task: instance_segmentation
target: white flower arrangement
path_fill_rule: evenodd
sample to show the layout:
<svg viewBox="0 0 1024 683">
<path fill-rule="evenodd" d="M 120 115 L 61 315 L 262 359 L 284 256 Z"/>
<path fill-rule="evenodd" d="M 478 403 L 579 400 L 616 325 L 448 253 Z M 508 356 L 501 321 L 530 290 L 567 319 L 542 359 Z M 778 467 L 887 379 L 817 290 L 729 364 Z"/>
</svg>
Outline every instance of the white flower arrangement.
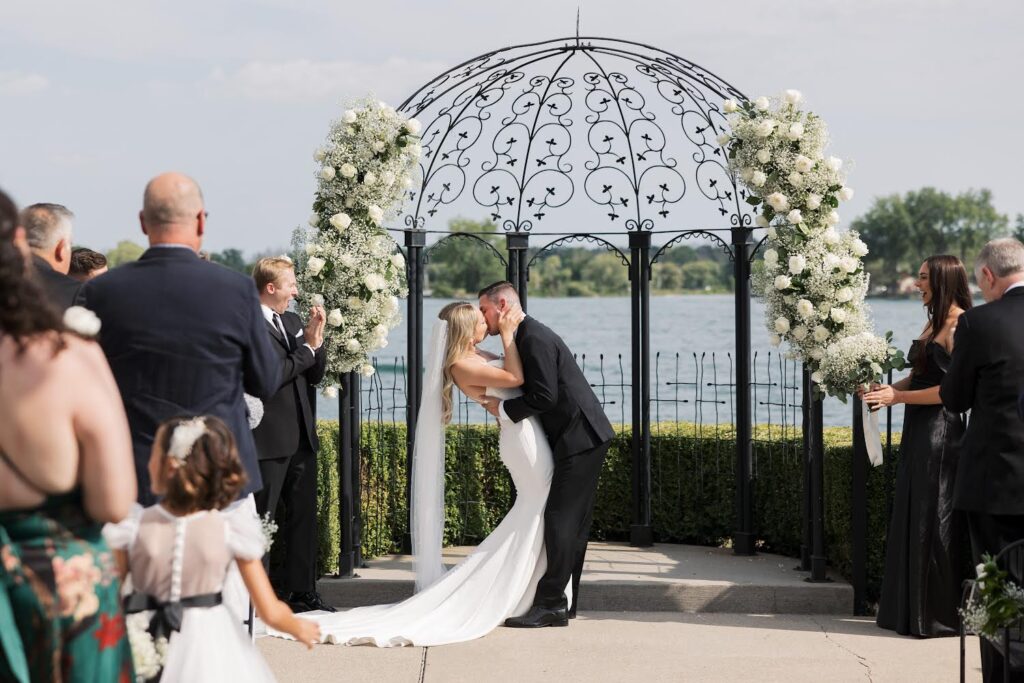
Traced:
<svg viewBox="0 0 1024 683">
<path fill-rule="evenodd" d="M 261 528 L 264 540 L 264 553 L 269 553 L 271 549 L 275 535 L 278 530 L 278 525 L 269 510 L 260 518 Z"/>
<path fill-rule="evenodd" d="M 152 610 L 127 615 L 125 619 L 126 627 L 137 683 L 144 683 L 158 676 L 161 672 L 166 660 L 168 641 L 163 637 L 154 640 L 148 629 L 154 614 Z"/>
<path fill-rule="evenodd" d="M 64 312 L 63 321 L 65 328 L 83 337 L 90 338 L 95 337 L 99 332 L 101 328 L 101 322 L 97 315 L 92 311 L 84 307 L 75 305 L 70 307 Z"/>
<path fill-rule="evenodd" d="M 797 90 L 787 90 L 779 100 L 760 97 L 753 101 L 724 103 L 729 125 L 727 152 L 730 166 L 748 190 L 747 203 L 760 209 L 754 224 L 768 229 L 762 270 L 753 283 L 766 302 L 766 323 L 772 342 L 788 343 L 794 356 L 808 364 L 821 380 L 818 389 L 843 398 L 862 384 L 880 380 L 883 371 L 903 367 L 903 354 L 890 347 L 891 334 L 883 338 L 872 333 L 864 300 L 869 282 L 861 261 L 868 249 L 854 231 L 837 232 L 839 202 L 852 198 L 853 190 L 845 185 L 842 159 L 823 155 L 828 142 L 828 130 L 821 118 L 799 108 L 803 96 Z"/>
<path fill-rule="evenodd" d="M 396 244 L 381 226 L 400 210 L 420 155 L 418 120 L 406 118 L 385 104 L 368 98 L 345 110 L 340 120 L 333 123 L 324 144 L 313 157 L 319 162 L 318 185 L 310 227 L 296 229 L 294 253 L 299 257 L 296 271 L 303 305 L 320 305 L 330 310 L 328 324 L 337 332 L 326 336 L 328 373 L 334 377 L 351 370 L 366 374 L 367 353 L 386 344 L 386 334 L 399 323 L 398 297 L 406 296 L 404 259 L 394 258 Z M 337 395 L 335 386 L 327 386 L 324 396 Z"/>
</svg>

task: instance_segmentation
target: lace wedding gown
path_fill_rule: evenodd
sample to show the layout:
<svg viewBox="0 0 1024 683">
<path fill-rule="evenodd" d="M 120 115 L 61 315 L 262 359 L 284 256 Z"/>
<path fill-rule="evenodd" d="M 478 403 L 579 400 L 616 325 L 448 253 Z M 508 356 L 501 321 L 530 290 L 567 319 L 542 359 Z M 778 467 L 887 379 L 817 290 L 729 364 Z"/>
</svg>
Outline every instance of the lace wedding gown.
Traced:
<svg viewBox="0 0 1024 683">
<path fill-rule="evenodd" d="M 501 425 L 499 448 L 501 460 L 511 474 L 516 490 L 516 501 L 502 522 L 474 551 L 427 588 L 401 603 L 357 608 L 337 613 L 309 612 L 301 615 L 317 622 L 321 629 L 323 642 L 352 645 L 371 644 L 380 647 L 406 646 L 431 646 L 467 641 L 484 636 L 509 617 L 524 614 L 532 604 L 537 585 L 546 568 L 543 540 L 543 516 L 553 469 L 552 454 L 538 420 L 530 418 L 517 424 L 507 422 Z M 488 389 L 487 395 L 503 399 L 520 395 L 518 390 Z M 268 629 L 270 635 L 288 638 L 287 634 Z M 501 366 L 500 360 L 489 363 Z"/>
</svg>

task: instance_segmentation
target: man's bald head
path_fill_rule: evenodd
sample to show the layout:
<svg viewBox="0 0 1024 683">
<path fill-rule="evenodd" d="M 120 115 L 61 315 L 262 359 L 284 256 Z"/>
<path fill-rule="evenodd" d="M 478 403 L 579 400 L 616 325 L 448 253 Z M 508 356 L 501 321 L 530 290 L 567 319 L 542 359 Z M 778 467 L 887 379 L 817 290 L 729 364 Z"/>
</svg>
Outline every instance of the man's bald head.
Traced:
<svg viewBox="0 0 1024 683">
<path fill-rule="evenodd" d="M 139 215 L 143 230 L 150 238 L 151 244 L 160 243 L 176 243 L 189 245 L 198 250 L 205 225 L 205 216 L 203 196 L 198 184 L 191 178 L 181 173 L 171 172 L 155 176 L 145 187 L 143 208 Z"/>
</svg>

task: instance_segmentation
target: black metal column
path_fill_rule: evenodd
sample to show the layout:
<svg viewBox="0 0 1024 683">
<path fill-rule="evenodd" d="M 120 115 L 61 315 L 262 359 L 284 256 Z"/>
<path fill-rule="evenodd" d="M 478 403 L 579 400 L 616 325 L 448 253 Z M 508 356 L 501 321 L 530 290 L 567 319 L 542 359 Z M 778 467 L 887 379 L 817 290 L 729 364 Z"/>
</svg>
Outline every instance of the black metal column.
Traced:
<svg viewBox="0 0 1024 683">
<path fill-rule="evenodd" d="M 506 235 L 506 246 L 508 254 L 507 278 L 517 290 L 523 310 L 527 311 L 528 285 L 528 259 L 529 233 L 523 232 L 511 232 Z"/>
<path fill-rule="evenodd" d="M 867 491 L 869 464 L 863 424 L 863 404 L 860 398 L 855 396 L 853 400 L 853 444 L 851 466 L 851 486 L 852 584 L 854 591 L 854 615 L 867 615 L 866 578 L 867 546 Z"/>
<path fill-rule="evenodd" d="M 809 494 L 811 535 L 810 576 L 806 580 L 812 582 L 828 582 L 824 524 L 824 448 L 823 439 L 823 401 L 812 397 L 809 403 L 810 407 L 807 456 L 809 476 Z M 813 392 L 813 384 L 808 382 L 806 391 Z"/>
<path fill-rule="evenodd" d="M 734 553 L 740 555 L 755 555 L 755 537 L 753 518 L 753 478 L 751 367 L 751 302 L 750 259 L 752 247 L 751 229 L 747 227 L 733 227 L 732 235 L 735 287 L 736 411 L 735 503 L 736 509 L 736 526 L 733 536 Z"/>
<path fill-rule="evenodd" d="M 632 409 L 631 477 L 632 491 L 632 521 L 630 529 L 630 545 L 644 547 L 653 545 L 653 532 L 651 506 L 651 465 L 649 411 L 649 295 L 650 273 L 649 255 L 651 242 L 651 233 L 644 231 L 629 232 L 629 244 L 631 255 L 629 269 L 631 289 Z"/>
<path fill-rule="evenodd" d="M 406 529 L 402 541 L 402 552 L 411 555 L 412 549 L 410 529 L 411 525 L 411 477 L 413 462 L 413 445 L 422 390 L 421 384 L 423 356 L 423 300 L 424 280 L 423 253 L 427 234 L 422 230 L 405 229 L 405 238 L 407 269 L 407 283 L 409 291 L 407 302 L 407 396 L 406 419 L 407 430 L 406 443 Z"/>
<path fill-rule="evenodd" d="M 811 419 L 813 398 L 811 372 L 810 367 L 805 363 L 802 368 L 802 403 L 801 407 L 802 417 L 802 538 L 800 550 L 800 564 L 796 569 L 802 571 L 810 571 L 811 567 L 812 540 L 811 465 L 810 451 L 811 441 Z"/>
<path fill-rule="evenodd" d="M 354 470 L 358 472 L 357 444 L 355 440 L 355 434 L 358 429 L 358 413 L 353 410 L 353 399 L 359 401 L 353 390 L 353 373 L 349 372 L 340 376 L 339 415 L 339 445 L 338 474 L 340 502 L 339 507 L 339 527 L 340 536 L 339 577 L 352 577 L 357 566 L 357 530 L 358 500 L 355 488 L 356 479 L 353 475 Z"/>
</svg>

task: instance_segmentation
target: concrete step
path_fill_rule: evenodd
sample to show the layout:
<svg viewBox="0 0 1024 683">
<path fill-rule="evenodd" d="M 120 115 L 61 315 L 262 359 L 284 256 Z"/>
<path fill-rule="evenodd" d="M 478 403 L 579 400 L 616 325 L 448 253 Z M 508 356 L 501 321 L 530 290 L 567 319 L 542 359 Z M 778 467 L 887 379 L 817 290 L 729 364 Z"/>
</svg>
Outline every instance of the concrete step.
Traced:
<svg viewBox="0 0 1024 683">
<path fill-rule="evenodd" d="M 804 580 L 809 574 L 793 570 L 797 559 L 763 553 L 750 557 L 737 556 L 727 549 L 669 544 L 660 544 L 650 548 L 634 548 L 624 543 L 590 543 L 582 581 L 579 607 L 580 611 L 690 612 L 752 614 L 853 614 L 853 591 L 851 585 L 833 574 L 829 583 L 810 583 Z M 411 556 L 393 555 L 372 560 L 357 572 L 357 578 L 323 578 L 318 588 L 326 602 L 340 608 L 399 602 L 414 593 Z M 469 547 L 445 549 L 444 558 L 447 565 L 453 565 L 474 549 Z"/>
</svg>

